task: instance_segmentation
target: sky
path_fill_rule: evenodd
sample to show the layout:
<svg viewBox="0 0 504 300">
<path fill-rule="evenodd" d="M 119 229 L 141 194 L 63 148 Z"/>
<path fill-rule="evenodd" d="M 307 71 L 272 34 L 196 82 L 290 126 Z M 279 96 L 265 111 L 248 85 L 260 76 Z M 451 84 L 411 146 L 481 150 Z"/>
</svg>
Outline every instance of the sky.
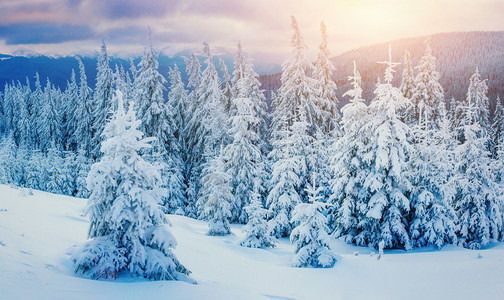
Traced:
<svg viewBox="0 0 504 300">
<path fill-rule="evenodd" d="M 19 53 L 20 49 L 50 55 L 90 54 L 99 49 L 102 39 L 106 42 L 109 52 L 120 57 L 141 54 L 150 27 L 154 47 L 171 56 L 186 50 L 201 52 L 202 42 L 208 41 L 215 54 L 233 51 L 238 41 L 242 43 L 243 49 L 257 60 L 281 63 L 290 50 L 290 16 L 295 16 L 308 48 L 308 56 L 315 58 L 320 40 L 320 21 L 326 22 L 329 49 L 334 56 L 355 48 L 402 38 L 420 36 L 443 32 L 484 30 L 504 30 L 504 0 L 193 0 L 0 0 L 0 53 L 8 54 Z"/>
</svg>

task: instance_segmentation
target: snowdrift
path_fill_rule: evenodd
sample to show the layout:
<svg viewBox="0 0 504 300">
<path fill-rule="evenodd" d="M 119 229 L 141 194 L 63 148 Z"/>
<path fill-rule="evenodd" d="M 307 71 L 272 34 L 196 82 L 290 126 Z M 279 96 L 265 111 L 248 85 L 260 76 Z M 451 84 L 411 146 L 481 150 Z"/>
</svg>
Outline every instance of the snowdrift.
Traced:
<svg viewBox="0 0 504 300">
<path fill-rule="evenodd" d="M 0 299 L 242 299 L 502 299 L 504 289 L 504 243 L 493 244 L 484 250 L 473 251 L 449 245 L 439 251 L 432 248 L 424 248 L 407 252 L 399 250 L 386 251 L 380 261 L 370 254 L 375 250 L 347 245 L 342 241 L 333 241 L 332 249 L 342 256 L 334 267 L 329 269 L 293 268 L 291 264 L 294 248 L 286 239 L 280 241 L 276 249 L 252 249 L 239 246 L 239 242 L 243 235 L 240 225 L 232 225 L 232 235 L 221 237 L 207 236 L 207 223 L 179 216 L 168 216 L 173 225 L 171 229 L 178 243 L 174 253 L 185 266 L 192 271 L 191 276 L 198 284 L 168 281 L 149 281 L 132 277 L 128 274 L 120 274 L 117 280 L 92 280 L 75 276 L 70 258 L 74 249 L 86 240 L 89 220 L 82 215 L 87 200 L 34 191 L 32 195 L 26 190 L 0 185 Z"/>
</svg>

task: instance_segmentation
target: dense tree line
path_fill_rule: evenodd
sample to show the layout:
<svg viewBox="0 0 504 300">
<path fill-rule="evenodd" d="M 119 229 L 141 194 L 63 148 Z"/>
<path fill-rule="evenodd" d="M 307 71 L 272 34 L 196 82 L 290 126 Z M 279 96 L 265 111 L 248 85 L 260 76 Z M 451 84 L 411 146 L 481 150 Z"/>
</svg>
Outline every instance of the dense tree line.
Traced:
<svg viewBox="0 0 504 300">
<path fill-rule="evenodd" d="M 386 69 L 375 85 L 372 99 L 367 105 L 363 95 L 362 78 L 355 62 L 344 97 L 349 102 L 339 110 L 336 84 L 333 80 L 335 69 L 328 50 L 325 24 L 321 24 L 322 40 L 315 65 L 305 55 L 306 47 L 296 20 L 292 18 L 291 52 L 282 66 L 281 85 L 268 103 L 252 61 L 238 44 L 231 75 L 222 61 L 217 64 L 207 43 L 203 45 L 204 65 L 195 53 L 186 58 L 188 82 L 185 86 L 178 66 L 171 68 L 167 79 L 158 70 L 157 53 L 149 39 L 140 62 L 127 71 L 122 67 L 111 68 L 105 44 L 100 49 L 95 90 L 89 89 L 83 63 L 79 61 L 79 77 L 73 71 L 65 90 L 56 89 L 47 78 L 44 88 L 36 74 L 34 84 L 17 82 L 6 85 L 0 103 L 0 180 L 5 183 L 91 199 L 93 238 L 112 248 L 125 237 L 134 244 L 120 245 L 127 252 L 139 245 L 161 253 L 173 261 L 174 267 L 162 266 L 154 259 L 152 268 L 167 268 L 165 273 L 147 272 L 142 263 L 120 254 L 116 260 L 129 262 L 91 275 L 115 276 L 116 272 L 126 268 L 141 276 L 157 279 L 188 273 L 169 250 L 175 243 L 169 237 L 165 246 L 156 245 L 154 236 L 137 240 L 136 232 L 122 232 L 120 237 L 100 234 L 100 213 L 117 204 L 103 191 L 114 189 L 141 203 L 145 197 L 161 204 L 164 213 L 180 214 L 209 221 L 209 235 L 230 234 L 230 223 L 245 223 L 246 238 L 240 244 L 249 247 L 274 247 L 274 238 L 289 237 L 296 246 L 295 266 L 331 267 L 336 259 L 329 246 L 329 237 L 341 237 L 350 243 L 378 248 L 410 248 L 451 243 L 477 249 L 502 238 L 504 205 L 502 190 L 503 109 L 500 100 L 491 120 L 487 82 L 476 69 L 470 80 L 465 100 L 446 105 L 445 94 L 430 41 L 426 41 L 424 54 L 415 67 L 409 52 L 404 53 L 402 77 L 397 85 L 396 67 L 390 46 L 388 60 L 379 62 Z M 86 272 L 96 258 L 90 243 L 75 260 L 80 272 Z M 143 230 L 153 230 L 166 221 L 156 209 L 139 206 L 154 213 L 145 219 Z M 124 216 L 113 215 L 119 225 Z M 128 194 L 133 187 L 139 192 L 133 196 Z M 124 102 L 132 103 L 127 112 Z M 141 140 L 142 134 L 153 139 Z M 103 196 L 111 203 L 100 202 Z M 165 81 L 169 87 L 165 94 Z"/>
</svg>

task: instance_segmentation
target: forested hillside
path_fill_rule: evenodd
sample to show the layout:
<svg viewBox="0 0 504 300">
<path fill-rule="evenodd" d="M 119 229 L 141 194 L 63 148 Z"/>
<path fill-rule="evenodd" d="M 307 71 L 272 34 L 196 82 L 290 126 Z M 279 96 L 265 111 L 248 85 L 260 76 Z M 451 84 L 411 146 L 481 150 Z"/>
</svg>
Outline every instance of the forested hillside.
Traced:
<svg viewBox="0 0 504 300">
<path fill-rule="evenodd" d="M 494 41 L 474 41 L 470 33 L 418 38 L 352 51 L 333 60 L 328 45 L 325 23 L 321 22 L 319 51 L 315 61 L 306 55 L 306 46 L 296 19 L 292 17 L 291 51 L 283 63 L 281 76 L 269 76 L 262 87 L 253 61 L 238 42 L 232 65 L 213 55 L 209 43 L 203 42 L 202 52 L 188 54 L 181 70 L 176 64 L 167 71 L 160 70 L 160 57 L 149 36 L 142 58 L 126 67 L 113 65 L 103 41 L 96 65 L 96 80 L 89 80 L 83 61 L 76 57 L 77 65 L 62 88 L 35 72 L 34 80 L 18 81 L 6 84 L 0 99 L 0 183 L 89 199 L 90 240 L 75 252 L 72 258 L 77 273 L 95 278 L 113 278 L 126 269 L 133 275 L 158 280 L 185 280 L 190 273 L 171 251 L 177 243 L 163 225 L 167 222 L 165 214 L 176 214 L 208 221 L 208 235 L 230 235 L 232 223 L 246 224 L 242 247 L 273 248 L 279 239 L 289 237 L 295 248 L 292 266 L 332 268 L 339 258 L 331 249 L 331 239 L 342 238 L 348 243 L 378 249 L 380 257 L 384 249 L 410 249 L 428 246 L 461 245 L 470 249 L 483 249 L 493 242 L 504 240 L 504 106 L 488 91 L 500 77 L 498 35 L 472 33 Z M 454 91 L 459 98 L 455 102 L 446 100 Z M 281 84 L 272 97 L 277 81 Z M 497 102 L 495 110 L 489 101 Z"/>
<path fill-rule="evenodd" d="M 504 32 L 456 32 L 435 34 L 430 37 L 433 54 L 437 59 L 437 68 L 441 75 L 440 82 L 445 92 L 445 98 L 448 102 L 452 97 L 460 101 L 465 98 L 470 78 L 477 66 L 483 79 L 488 79 L 489 95 L 491 108 L 495 108 L 495 99 L 499 96 L 504 99 Z M 392 44 L 392 55 L 396 58 L 402 58 L 406 49 L 410 52 L 413 66 L 417 66 L 424 51 L 424 42 L 427 36 L 423 36 L 398 40 L 381 44 L 364 47 L 346 52 L 331 59 L 336 67 L 333 77 L 338 86 L 337 94 L 341 104 L 348 101 L 340 96 L 350 88 L 346 77 L 353 73 L 353 61 L 355 61 L 362 77 L 363 95 L 366 100 L 371 100 L 377 77 L 382 76 L 385 67 L 375 63 L 383 58 L 383 53 L 387 51 L 388 44 Z M 271 90 L 275 91 L 280 85 L 280 74 L 260 77 L 268 93 Z M 401 77 L 396 75 L 392 83 L 396 86 L 400 85 Z M 403 65 L 398 65 L 396 74 L 402 74 Z"/>
</svg>

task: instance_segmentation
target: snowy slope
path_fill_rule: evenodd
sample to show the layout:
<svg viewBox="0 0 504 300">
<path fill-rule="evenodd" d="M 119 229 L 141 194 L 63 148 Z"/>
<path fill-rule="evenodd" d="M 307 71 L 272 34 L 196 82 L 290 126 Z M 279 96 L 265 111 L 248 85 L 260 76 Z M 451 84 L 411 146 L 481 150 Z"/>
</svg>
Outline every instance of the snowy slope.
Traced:
<svg viewBox="0 0 504 300">
<path fill-rule="evenodd" d="M 0 185 L 0 299 L 243 299 L 502 299 L 504 289 L 504 244 L 495 244 L 486 250 L 474 251 L 452 246 L 446 247 L 442 250 L 424 249 L 407 252 L 395 250 L 386 252 L 380 261 L 370 256 L 371 250 L 347 245 L 340 241 L 334 241 L 333 248 L 342 256 L 333 269 L 299 269 L 289 266 L 294 247 L 283 239 L 277 248 L 267 250 L 243 248 L 237 245 L 242 235 L 240 226 L 232 226 L 232 236 L 222 237 L 206 237 L 207 223 L 178 216 L 169 216 L 173 225 L 172 230 L 179 243 L 175 253 L 181 262 L 194 273 L 190 276 L 198 281 L 197 285 L 181 282 L 154 282 L 132 278 L 127 274 L 123 274 L 116 280 L 91 280 L 74 276 L 70 256 L 75 246 L 85 242 L 89 222 L 82 215 L 86 200 L 34 191 L 34 195 L 27 195 L 26 191 Z M 353 255 L 355 251 L 361 252 L 358 256 Z"/>
</svg>

